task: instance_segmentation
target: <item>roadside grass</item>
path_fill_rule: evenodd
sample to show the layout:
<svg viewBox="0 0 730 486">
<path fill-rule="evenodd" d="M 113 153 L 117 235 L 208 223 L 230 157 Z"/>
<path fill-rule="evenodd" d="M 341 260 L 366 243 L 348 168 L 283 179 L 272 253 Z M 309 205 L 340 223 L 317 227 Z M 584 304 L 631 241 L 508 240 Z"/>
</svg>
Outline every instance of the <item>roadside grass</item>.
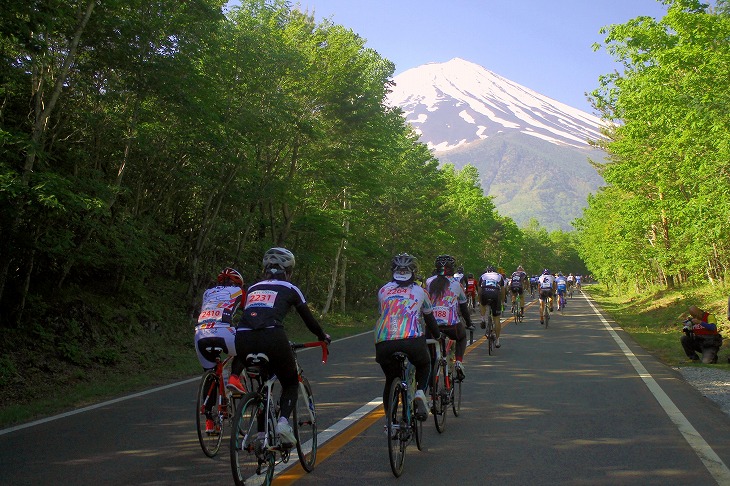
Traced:
<svg viewBox="0 0 730 486">
<path fill-rule="evenodd" d="M 17 365 L 8 359 L 0 359 L 0 388 L 5 396 L 0 406 L 0 429 L 102 402 L 124 395 L 199 376 L 202 371 L 193 345 L 193 331 L 189 330 L 185 336 L 168 336 L 149 334 L 135 338 L 131 337 L 125 342 L 124 350 L 114 350 L 114 363 L 104 366 L 99 364 L 78 366 L 59 360 L 36 356 L 34 361 L 43 363 L 43 367 Z M 320 321 L 324 330 L 335 340 L 364 332 L 372 331 L 376 316 L 372 313 L 356 313 L 348 315 L 330 313 Z M 286 324 L 290 340 L 298 342 L 315 341 L 316 337 L 310 332 L 295 312 L 289 315 Z M 180 328 L 186 329 L 188 325 L 182 324 Z"/>
<path fill-rule="evenodd" d="M 712 366 L 730 370 L 728 359 L 730 355 L 730 326 L 727 320 L 727 300 L 730 289 L 725 286 L 680 287 L 676 289 L 663 289 L 642 294 L 630 293 L 617 296 L 609 293 L 603 285 L 594 284 L 585 287 L 585 290 L 618 325 L 632 336 L 638 344 L 669 366 Z M 718 365 L 706 365 L 689 361 L 685 356 L 679 341 L 682 334 L 682 322 L 687 316 L 687 308 L 693 304 L 715 315 L 721 332 L 725 339 L 719 354 Z"/>
</svg>

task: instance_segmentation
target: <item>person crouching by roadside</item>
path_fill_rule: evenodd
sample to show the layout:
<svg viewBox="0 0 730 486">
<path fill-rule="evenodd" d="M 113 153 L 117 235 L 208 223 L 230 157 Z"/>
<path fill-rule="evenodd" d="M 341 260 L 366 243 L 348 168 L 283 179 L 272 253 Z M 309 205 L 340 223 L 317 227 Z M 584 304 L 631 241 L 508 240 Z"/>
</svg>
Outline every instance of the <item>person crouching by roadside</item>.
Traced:
<svg viewBox="0 0 730 486">
<path fill-rule="evenodd" d="M 722 345 L 722 337 L 717 329 L 717 321 L 714 315 L 706 312 L 693 305 L 689 307 L 688 312 L 690 317 L 684 321 L 684 334 L 680 340 L 683 349 L 687 356 L 693 361 L 701 360 L 697 353 L 702 355 L 701 361 L 705 364 L 712 364 L 717 363 L 719 350 Z"/>
</svg>

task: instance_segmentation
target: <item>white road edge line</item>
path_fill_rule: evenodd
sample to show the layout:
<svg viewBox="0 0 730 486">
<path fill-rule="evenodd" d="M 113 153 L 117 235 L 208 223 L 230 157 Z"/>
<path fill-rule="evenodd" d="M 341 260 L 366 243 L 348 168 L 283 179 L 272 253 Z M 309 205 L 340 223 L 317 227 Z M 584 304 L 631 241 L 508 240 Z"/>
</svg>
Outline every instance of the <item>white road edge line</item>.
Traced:
<svg viewBox="0 0 730 486">
<path fill-rule="evenodd" d="M 585 294 L 581 293 L 623 352 L 651 392 L 688 443 L 698 456 L 709 472 L 720 485 L 730 484 L 730 470 L 666 394 L 617 333 Z"/>
<path fill-rule="evenodd" d="M 67 412 L 57 415 L 41 419 L 35 421 L 1 430 L 0 435 L 31 427 L 56 420 L 103 407 L 120 402 L 146 395 L 181 385 L 200 380 L 200 376 L 190 379 L 163 386 L 126 396 Z"/>
</svg>

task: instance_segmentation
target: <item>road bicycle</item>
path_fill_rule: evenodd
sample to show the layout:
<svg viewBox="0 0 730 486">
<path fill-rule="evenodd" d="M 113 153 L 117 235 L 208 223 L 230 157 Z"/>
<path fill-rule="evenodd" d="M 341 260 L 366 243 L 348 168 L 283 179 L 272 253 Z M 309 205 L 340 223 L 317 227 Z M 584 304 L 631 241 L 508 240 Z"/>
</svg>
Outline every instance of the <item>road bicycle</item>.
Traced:
<svg viewBox="0 0 730 486">
<path fill-rule="evenodd" d="M 544 324 L 545 328 L 547 328 L 549 324 L 550 314 L 550 298 L 545 296 L 544 301 Z"/>
<path fill-rule="evenodd" d="M 558 294 L 558 309 L 561 313 L 562 314 L 566 305 L 566 300 L 564 292 Z"/>
<path fill-rule="evenodd" d="M 432 405 L 431 409 L 437 431 L 441 434 L 445 429 L 445 421 L 448 409 L 450 404 L 455 417 L 458 417 L 461 409 L 462 385 L 462 380 L 457 377 L 455 366 L 455 342 L 444 336 L 436 340 L 428 338 L 427 343 L 434 347 L 434 354 L 433 378 L 430 388 L 431 401 Z"/>
<path fill-rule="evenodd" d="M 568 289 L 568 297 L 572 299 L 573 297 L 574 285 L 570 285 Z"/>
<path fill-rule="evenodd" d="M 416 414 L 415 394 L 416 390 L 415 368 L 404 352 L 395 352 L 392 358 L 400 363 L 400 377 L 393 380 L 389 392 L 386 413 L 389 458 L 392 471 L 395 477 L 400 477 L 403 471 L 406 450 L 409 444 L 415 439 L 417 449 L 422 451 L 423 421 L 417 419 Z"/>
<path fill-rule="evenodd" d="M 296 352 L 301 349 L 320 346 L 322 350 L 322 360 L 324 364 L 327 360 L 328 352 L 327 343 L 322 341 L 305 343 L 289 343 L 294 351 L 299 380 L 297 404 L 293 412 L 293 429 L 297 445 L 283 444 L 276 433 L 279 411 L 275 398 L 274 387 L 278 377 L 270 372 L 269 358 L 263 353 L 250 354 L 246 357 L 245 372 L 255 390 L 248 393 L 240 400 L 233 416 L 230 440 L 230 458 L 234 481 L 236 485 L 270 484 L 273 478 L 276 464 L 289 462 L 292 447 L 296 447 L 299 460 L 305 471 L 311 472 L 315 465 L 317 450 L 317 420 L 315 404 L 311 387 L 296 357 Z"/>
<path fill-rule="evenodd" d="M 224 377 L 224 369 L 232 359 L 230 355 L 222 362 L 220 356 L 223 351 L 222 347 L 209 347 L 206 351 L 215 355 L 215 367 L 205 372 L 201 378 L 198 389 L 196 405 L 196 419 L 198 438 L 203 452 L 209 457 L 214 457 L 219 451 L 224 434 L 225 427 L 229 422 L 235 410 L 236 400 L 242 396 L 234 393 L 227 389 Z M 213 431 L 207 430 L 206 420 L 212 420 L 214 424 Z"/>
<path fill-rule="evenodd" d="M 486 317 L 485 336 L 488 342 L 488 354 L 492 355 L 495 348 L 496 339 L 496 335 L 494 322 L 492 314 L 491 306 L 487 304 L 486 309 Z"/>
<path fill-rule="evenodd" d="M 519 302 L 519 298 L 518 296 L 514 302 L 512 302 L 511 311 L 515 324 L 523 321 L 523 315 L 524 309 L 520 307 Z"/>
</svg>

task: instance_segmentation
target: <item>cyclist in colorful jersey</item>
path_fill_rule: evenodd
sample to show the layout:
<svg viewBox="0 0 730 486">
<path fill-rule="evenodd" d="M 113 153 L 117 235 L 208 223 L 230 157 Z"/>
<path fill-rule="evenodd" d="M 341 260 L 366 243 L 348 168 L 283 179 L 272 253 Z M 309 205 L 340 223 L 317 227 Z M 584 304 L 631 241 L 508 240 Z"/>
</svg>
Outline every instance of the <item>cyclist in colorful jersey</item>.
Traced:
<svg viewBox="0 0 730 486">
<path fill-rule="evenodd" d="M 311 312 L 300 289 L 289 281 L 295 264 L 295 257 L 288 249 L 275 247 L 268 250 L 263 256 L 264 280 L 249 287 L 241 321 L 237 328 L 235 341 L 237 354 L 233 362 L 228 388 L 239 392 L 243 391 L 239 376 L 245 365 L 245 357 L 250 354 L 264 353 L 268 356 L 271 369 L 281 383 L 280 414 L 276 430 L 283 443 L 295 444 L 296 440 L 288 420 L 296 404 L 298 391 L 298 373 L 294 353 L 283 324 L 284 318 L 293 306 L 309 330 L 321 341 L 330 342 L 330 336 L 324 332 L 316 319 Z"/>
<path fill-rule="evenodd" d="M 496 341 L 495 346 L 500 348 L 501 323 L 500 319 L 502 307 L 502 303 L 505 299 L 505 291 L 503 277 L 491 264 L 479 278 L 480 298 L 481 329 L 486 329 L 486 307 L 488 304 L 491 308 L 491 312 L 495 326 Z"/>
<path fill-rule="evenodd" d="M 544 269 L 542 274 L 538 280 L 540 307 L 540 323 L 544 325 L 544 314 L 545 304 L 549 305 L 551 313 L 553 309 L 553 298 L 555 294 L 555 279 L 548 269 Z"/>
<path fill-rule="evenodd" d="M 236 355 L 235 340 L 236 329 L 231 322 L 245 295 L 243 278 L 237 270 L 227 267 L 220 272 L 216 281 L 204 292 L 202 301 L 201 310 L 195 330 L 194 340 L 197 356 L 202 367 L 206 370 L 214 368 L 216 364 L 216 348 L 222 349 L 224 353 L 232 356 Z M 211 434 L 216 432 L 211 409 L 217 398 L 217 387 L 212 390 L 213 400 L 206 404 L 206 433 Z"/>
<path fill-rule="evenodd" d="M 527 274 L 521 265 L 517 267 L 516 271 L 512 273 L 510 280 L 511 302 L 513 306 L 519 297 L 519 304 L 520 308 L 519 311 L 521 316 L 524 316 L 524 288 L 528 280 Z"/>
<path fill-rule="evenodd" d="M 458 379 L 462 380 L 466 377 L 463 363 L 463 358 L 467 343 L 466 336 L 466 329 L 473 328 L 467 303 L 467 299 L 460 282 L 454 274 L 455 259 L 449 255 L 441 255 L 435 259 L 436 274 L 427 280 L 426 285 L 433 308 L 433 314 L 438 324 L 440 331 L 456 342 L 455 353 L 455 367 Z M 460 312 L 466 324 L 466 328 L 460 317 Z M 427 337 L 439 337 L 437 334 Z"/>
<path fill-rule="evenodd" d="M 713 364 L 718 362 L 718 354 L 723 342 L 722 337 L 718 331 L 716 317 L 712 314 L 706 312 L 693 305 L 689 307 L 688 313 L 690 317 L 684 322 L 684 334 L 680 339 L 681 344 L 686 355 L 693 361 L 699 361 L 698 352 L 702 354 L 701 360 L 705 364 Z"/>
<path fill-rule="evenodd" d="M 559 306 L 560 308 L 560 300 L 562 296 L 563 308 L 567 302 L 567 281 L 566 277 L 561 273 L 563 272 L 559 272 L 555 280 L 555 285 L 558 298 Z"/>
<path fill-rule="evenodd" d="M 576 275 L 575 277 L 575 281 L 576 289 L 580 291 L 581 290 L 582 282 L 582 276 L 580 275 Z"/>
<path fill-rule="evenodd" d="M 439 327 L 433 315 L 431 302 L 427 292 L 414 282 L 418 267 L 416 258 L 404 252 L 395 256 L 391 261 L 392 280 L 380 288 L 378 295 L 380 314 L 374 329 L 376 354 L 376 362 L 380 365 L 385 377 L 385 385 L 383 391 L 383 405 L 388 408 L 388 395 L 392 382 L 400 376 L 399 363 L 393 359 L 394 352 L 404 352 L 416 370 L 417 391 L 415 395 L 417 420 L 426 420 L 428 413 L 425 391 L 428 385 L 431 365 L 429 352 L 424 331 L 419 320 L 421 315 L 432 336 L 440 336 Z"/>
</svg>

